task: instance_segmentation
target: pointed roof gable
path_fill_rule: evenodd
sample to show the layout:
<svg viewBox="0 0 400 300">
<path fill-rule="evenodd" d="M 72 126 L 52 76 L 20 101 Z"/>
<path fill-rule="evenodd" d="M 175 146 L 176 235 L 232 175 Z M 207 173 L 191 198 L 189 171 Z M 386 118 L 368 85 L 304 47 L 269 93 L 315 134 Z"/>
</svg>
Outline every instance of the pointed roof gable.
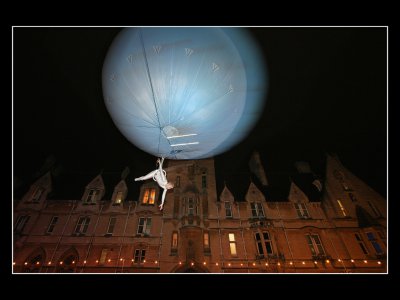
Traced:
<svg viewBox="0 0 400 300">
<path fill-rule="evenodd" d="M 288 200 L 291 202 L 297 203 L 298 202 L 304 203 L 305 202 L 309 202 L 309 200 L 306 194 L 292 181 L 291 184 L 288 197 Z"/>
</svg>

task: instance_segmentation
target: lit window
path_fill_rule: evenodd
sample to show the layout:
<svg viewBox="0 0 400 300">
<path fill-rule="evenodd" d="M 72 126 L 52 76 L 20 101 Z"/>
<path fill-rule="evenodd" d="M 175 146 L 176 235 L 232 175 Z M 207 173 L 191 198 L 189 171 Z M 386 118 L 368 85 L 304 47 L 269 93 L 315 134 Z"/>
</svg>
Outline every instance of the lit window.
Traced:
<svg viewBox="0 0 400 300">
<path fill-rule="evenodd" d="M 207 188 L 207 179 L 206 175 L 203 174 L 202 177 L 202 188 Z"/>
<path fill-rule="evenodd" d="M 252 217 L 258 218 L 259 217 L 264 217 L 264 215 L 263 208 L 261 203 L 251 202 L 253 203 L 250 203 L 252 215 Z"/>
<path fill-rule="evenodd" d="M 74 232 L 76 233 L 74 234 L 82 234 L 86 233 L 90 222 L 90 217 L 89 217 L 81 216 L 78 221 Z"/>
<path fill-rule="evenodd" d="M 107 234 L 112 234 L 114 230 L 115 225 L 117 218 L 115 217 L 110 217 L 108 226 L 107 230 Z"/>
<path fill-rule="evenodd" d="M 224 202 L 225 212 L 226 217 L 229 218 L 233 217 L 232 213 L 232 209 L 231 204 L 230 202 Z"/>
<path fill-rule="evenodd" d="M 229 240 L 230 248 L 230 252 L 232 256 L 237 256 L 236 244 L 235 237 L 234 233 L 229 233 Z"/>
<path fill-rule="evenodd" d="M 361 234 L 355 233 L 355 237 L 361 249 L 364 254 L 368 254 L 367 248 L 366 247 L 360 235 Z"/>
<path fill-rule="evenodd" d="M 31 202 L 35 203 L 39 202 L 40 198 L 44 191 L 44 189 L 42 188 L 37 188 L 34 192 L 32 196 Z"/>
<path fill-rule="evenodd" d="M 175 187 L 180 187 L 180 178 L 181 180 L 180 176 L 177 176 L 176 178 Z"/>
<path fill-rule="evenodd" d="M 372 203 L 369 201 L 367 201 L 368 204 L 371 209 L 376 217 L 379 217 L 380 215 L 380 213 L 379 212 L 373 204 L 374 203 Z"/>
<path fill-rule="evenodd" d="M 117 205 L 121 204 L 123 200 L 124 192 L 122 191 L 118 191 L 115 198 L 114 204 Z"/>
<path fill-rule="evenodd" d="M 56 224 L 58 221 L 59 217 L 57 216 L 53 216 L 49 225 L 47 229 L 47 233 L 52 233 Z"/>
<path fill-rule="evenodd" d="M 140 217 L 142 218 L 139 218 L 138 230 L 137 231 L 138 234 L 150 234 L 151 226 L 151 222 L 152 222 L 151 218 L 146 218 Z"/>
<path fill-rule="evenodd" d="M 377 241 L 373 233 L 371 232 L 367 232 L 366 234 L 368 238 L 368 239 L 374 248 L 377 255 L 378 254 L 382 254 L 383 252 L 383 251 L 381 247 Z"/>
<path fill-rule="evenodd" d="M 203 241 L 204 251 L 206 251 L 206 252 L 210 250 L 209 235 L 209 233 L 208 232 L 204 232 L 203 235 Z"/>
<path fill-rule="evenodd" d="M 155 201 L 156 188 L 146 188 L 144 191 L 144 195 L 143 197 L 142 204 L 147 204 L 154 205 Z"/>
<path fill-rule="evenodd" d="M 303 203 L 296 203 L 294 204 L 295 206 L 298 217 L 303 218 L 309 218 L 309 216 L 307 208 L 305 204 Z"/>
<path fill-rule="evenodd" d="M 100 264 L 104 264 L 106 262 L 107 256 L 110 250 L 108 249 L 102 249 L 101 255 L 99 261 Z"/>
<path fill-rule="evenodd" d="M 25 216 L 20 216 L 17 220 L 14 228 L 14 232 L 21 233 L 26 225 L 30 218 L 30 216 L 28 215 L 23 215 Z"/>
<path fill-rule="evenodd" d="M 134 262 L 139 263 L 143 263 L 145 259 L 145 255 L 146 251 L 145 249 L 136 249 L 134 253 Z"/>
<path fill-rule="evenodd" d="M 316 234 L 307 234 L 306 237 L 309 247 L 312 253 L 312 255 L 325 255 L 325 253 L 318 235 Z"/>
<path fill-rule="evenodd" d="M 88 203 L 95 203 L 96 201 L 97 195 L 99 194 L 99 190 L 95 189 L 90 189 L 89 191 L 85 202 Z"/>
<path fill-rule="evenodd" d="M 178 234 L 177 232 L 173 232 L 172 236 L 171 249 L 174 251 L 176 251 L 178 246 Z"/>
<path fill-rule="evenodd" d="M 346 211 L 341 201 L 338 199 L 337 202 L 340 208 L 341 212 L 343 215 L 344 216 L 346 217 L 347 216 Z"/>
</svg>

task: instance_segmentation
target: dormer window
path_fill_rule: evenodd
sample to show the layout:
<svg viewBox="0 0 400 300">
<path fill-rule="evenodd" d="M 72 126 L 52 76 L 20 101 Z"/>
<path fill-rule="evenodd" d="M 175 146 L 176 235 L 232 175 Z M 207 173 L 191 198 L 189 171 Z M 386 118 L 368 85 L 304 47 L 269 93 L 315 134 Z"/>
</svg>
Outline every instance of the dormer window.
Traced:
<svg viewBox="0 0 400 300">
<path fill-rule="evenodd" d="M 263 217 L 265 216 L 264 213 L 263 208 L 261 203 L 253 202 L 251 204 L 250 202 L 252 217 L 255 218 Z"/>
<path fill-rule="evenodd" d="M 233 216 L 232 211 L 232 207 L 230 202 L 224 202 L 225 212 L 226 217 L 228 218 L 232 218 Z"/>
<path fill-rule="evenodd" d="M 154 205 L 155 201 L 156 189 L 154 188 L 145 188 L 144 191 L 142 200 L 142 204 L 150 205 Z"/>
<path fill-rule="evenodd" d="M 116 205 L 120 205 L 122 203 L 124 195 L 123 191 L 118 191 L 116 194 L 114 203 L 112 204 Z"/>
<path fill-rule="evenodd" d="M 29 200 L 33 203 L 37 203 L 39 202 L 42 195 L 44 191 L 44 188 L 37 188 L 34 192 L 31 199 Z"/>
<path fill-rule="evenodd" d="M 99 194 L 99 190 L 95 189 L 90 189 L 88 193 L 87 197 L 85 201 L 85 203 L 93 203 L 93 205 L 96 201 L 97 195 Z"/>
<path fill-rule="evenodd" d="M 294 206 L 295 204 L 296 211 L 299 218 L 309 218 L 309 216 L 307 208 L 305 204 L 303 203 L 295 203 Z"/>
</svg>

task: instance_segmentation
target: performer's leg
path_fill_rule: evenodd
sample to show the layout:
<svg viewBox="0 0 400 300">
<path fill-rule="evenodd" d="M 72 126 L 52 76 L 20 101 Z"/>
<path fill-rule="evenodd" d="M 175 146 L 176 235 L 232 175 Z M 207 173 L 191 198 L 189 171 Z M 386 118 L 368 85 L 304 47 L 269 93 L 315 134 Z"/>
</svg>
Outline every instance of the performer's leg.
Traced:
<svg viewBox="0 0 400 300">
<path fill-rule="evenodd" d="M 136 178 L 135 177 L 135 181 L 138 181 L 145 180 L 153 178 L 153 177 L 158 170 L 155 170 L 151 172 L 144 176 L 143 176 Z"/>
</svg>

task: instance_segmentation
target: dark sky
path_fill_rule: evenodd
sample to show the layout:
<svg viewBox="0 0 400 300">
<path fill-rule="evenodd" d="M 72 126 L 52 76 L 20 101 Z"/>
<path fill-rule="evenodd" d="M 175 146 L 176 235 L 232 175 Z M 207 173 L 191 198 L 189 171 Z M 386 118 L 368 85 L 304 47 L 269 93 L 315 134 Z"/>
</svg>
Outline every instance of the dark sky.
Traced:
<svg viewBox="0 0 400 300">
<path fill-rule="evenodd" d="M 216 157 L 219 166 L 227 171 L 238 172 L 247 162 L 247 156 L 253 149 L 257 149 L 264 154 L 268 174 L 290 171 L 295 160 L 308 160 L 316 173 L 322 175 L 326 152 L 335 152 L 349 169 L 381 194 L 386 197 L 387 119 L 386 77 L 387 73 L 387 29 L 366 27 L 341 28 L 337 27 L 304 28 L 296 27 L 256 27 L 248 29 L 260 44 L 267 63 L 269 78 L 269 86 L 264 113 L 254 129 L 244 141 L 229 151 Z M 66 170 L 78 171 L 122 170 L 127 164 L 139 174 L 155 167 L 155 158 L 137 148 L 125 139 L 113 123 L 105 107 L 102 94 L 101 77 L 102 65 L 109 46 L 121 28 L 51 28 L 19 27 L 13 29 L 13 72 L 14 76 L 13 97 L 13 169 L 16 182 L 29 181 L 49 155 L 54 155 Z"/>
</svg>

